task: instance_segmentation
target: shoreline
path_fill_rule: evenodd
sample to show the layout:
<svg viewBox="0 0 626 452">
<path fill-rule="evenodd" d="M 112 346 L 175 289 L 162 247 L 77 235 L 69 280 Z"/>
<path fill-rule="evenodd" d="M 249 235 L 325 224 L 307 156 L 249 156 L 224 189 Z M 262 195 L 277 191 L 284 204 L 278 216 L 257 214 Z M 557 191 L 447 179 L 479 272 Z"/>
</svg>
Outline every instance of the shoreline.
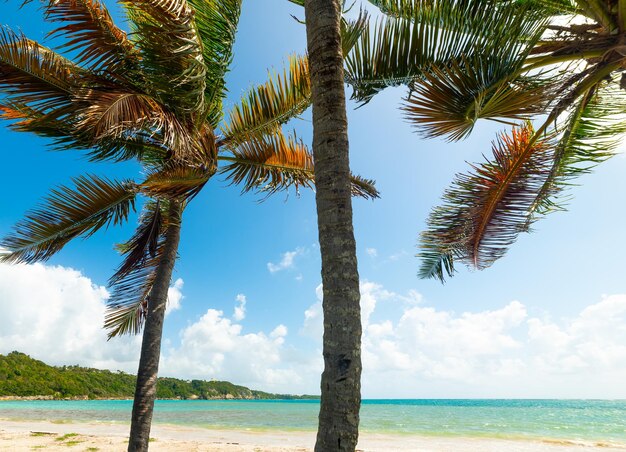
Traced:
<svg viewBox="0 0 626 452">
<path fill-rule="evenodd" d="M 131 396 L 114 398 L 110 397 L 98 397 L 90 398 L 89 396 L 57 397 L 50 395 L 24 396 L 11 396 L 0 396 L 0 402 L 7 401 L 91 401 L 95 400 L 100 401 L 131 401 L 135 399 Z M 290 396 L 286 398 L 272 398 L 250 397 L 237 397 L 229 394 L 223 397 L 203 397 L 193 396 L 186 398 L 179 397 L 173 398 L 157 398 L 156 401 L 177 401 L 198 400 L 217 401 L 221 400 L 248 401 L 252 400 L 267 401 L 277 400 L 281 401 L 290 400 L 320 401 L 320 398 L 315 396 Z"/>
<path fill-rule="evenodd" d="M 315 432 L 295 431 L 267 431 L 233 430 L 190 427 L 166 424 L 153 424 L 150 450 L 178 452 L 198 451 L 211 452 L 219 451 L 240 452 L 301 452 L 312 451 L 315 441 Z M 25 450 L 42 449 L 54 451 L 66 451 L 69 446 L 80 446 L 80 450 L 109 452 L 125 450 L 129 426 L 125 423 L 93 422 L 70 422 L 58 423 L 47 421 L 31 421 L 0 419 L 0 450 Z M 487 452 L 512 451 L 580 452 L 594 450 L 612 452 L 626 452 L 626 445 L 603 442 L 584 442 L 548 439 L 538 440 L 512 438 L 456 437 L 382 434 L 363 432 L 360 436 L 357 450 L 365 452 L 406 451 L 425 451 L 473 452 L 478 450 Z"/>
</svg>

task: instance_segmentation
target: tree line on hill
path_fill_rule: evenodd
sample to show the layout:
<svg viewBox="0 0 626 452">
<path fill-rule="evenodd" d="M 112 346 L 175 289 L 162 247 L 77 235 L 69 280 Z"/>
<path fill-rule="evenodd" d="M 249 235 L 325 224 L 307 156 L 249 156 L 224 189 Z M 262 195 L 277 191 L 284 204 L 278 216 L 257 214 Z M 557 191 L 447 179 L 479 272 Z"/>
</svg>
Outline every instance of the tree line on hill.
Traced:
<svg viewBox="0 0 626 452">
<path fill-rule="evenodd" d="M 119 371 L 115 372 L 78 366 L 52 366 L 17 351 L 13 351 L 7 355 L 0 355 L 0 397 L 23 397 L 63 399 L 121 399 L 132 398 L 135 390 L 136 376 Z M 183 380 L 174 378 L 160 377 L 157 384 L 157 398 L 162 399 L 313 399 L 317 396 L 302 396 L 275 394 L 254 390 L 225 381 Z"/>
</svg>

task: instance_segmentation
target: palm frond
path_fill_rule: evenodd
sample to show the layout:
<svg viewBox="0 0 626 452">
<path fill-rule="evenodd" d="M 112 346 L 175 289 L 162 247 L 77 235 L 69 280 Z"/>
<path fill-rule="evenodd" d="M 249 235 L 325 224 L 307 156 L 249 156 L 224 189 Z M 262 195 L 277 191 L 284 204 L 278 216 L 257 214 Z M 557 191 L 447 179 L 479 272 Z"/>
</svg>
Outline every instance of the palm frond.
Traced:
<svg viewBox="0 0 626 452">
<path fill-rule="evenodd" d="M 145 181 L 139 185 L 142 192 L 152 197 L 182 198 L 189 200 L 197 195 L 215 172 L 215 167 L 211 171 L 207 171 L 200 168 L 193 168 L 177 165 L 179 166 L 167 167 L 149 175 Z"/>
<path fill-rule="evenodd" d="M 134 234 L 128 241 L 117 247 L 125 256 L 124 260 L 114 275 L 110 278 L 109 283 L 112 290 L 111 296 L 107 301 L 107 310 L 105 316 L 105 328 L 109 330 L 109 338 L 124 334 L 136 334 L 140 331 L 148 311 L 149 297 L 155 277 L 157 268 L 163 254 L 164 235 L 169 222 L 167 214 L 167 201 L 156 201 L 150 200 L 145 205 L 139 221 L 139 225 Z"/>
<path fill-rule="evenodd" d="M 352 98 L 366 103 L 378 92 L 390 86 L 408 85 L 433 65 L 443 66 L 452 59 L 471 58 L 475 55 L 518 55 L 542 34 L 546 23 L 545 18 L 533 12 L 531 8 L 521 4 L 488 0 L 482 1 L 461 0 L 425 2 L 430 4 L 418 9 L 416 15 L 412 20 L 386 17 L 376 21 L 374 26 L 363 31 L 360 39 L 346 58 L 346 81 L 354 90 Z"/>
<path fill-rule="evenodd" d="M 202 55 L 202 46 L 194 18 L 194 11 L 185 0 L 135 0 L 120 2 L 125 6 L 131 25 L 133 41 L 140 50 L 142 69 L 149 81 L 144 88 L 148 93 L 162 104 L 168 106 L 181 115 L 192 117 L 203 111 L 206 82 L 206 69 Z"/>
<path fill-rule="evenodd" d="M 110 279 L 110 284 L 114 284 L 121 280 L 131 272 L 143 266 L 147 258 L 156 256 L 162 237 L 167 226 L 167 213 L 163 206 L 168 202 L 160 200 L 154 201 L 151 200 L 145 204 L 139 220 L 139 224 L 133 236 L 125 243 L 118 245 L 118 249 L 125 257 L 123 262 L 115 273 Z"/>
<path fill-rule="evenodd" d="M 230 163 L 219 170 L 231 184 L 242 185 L 242 192 L 256 191 L 270 195 L 293 186 L 312 188 L 314 184 L 312 152 L 294 135 L 286 137 L 279 130 L 277 133 L 260 138 L 252 138 L 231 151 L 232 156 L 219 156 L 220 160 Z"/>
<path fill-rule="evenodd" d="M 452 187 L 445 192 L 443 205 L 433 210 L 428 220 L 428 229 L 421 237 L 422 256 L 424 260 L 420 275 L 426 277 L 437 277 L 443 280 L 443 270 L 447 269 L 450 275 L 453 270 L 453 260 L 459 259 L 480 269 L 487 267 L 506 252 L 507 247 L 515 241 L 518 234 L 524 229 L 529 209 L 533 203 L 537 192 L 545 182 L 552 160 L 555 145 L 551 139 L 538 137 L 529 123 L 522 127 L 514 128 L 511 135 L 501 134 L 493 145 L 494 160 L 473 167 L 473 173 L 457 175 Z"/>
<path fill-rule="evenodd" d="M 266 134 L 272 134 L 279 130 L 281 125 L 302 113 L 310 104 L 311 89 L 309 74 L 308 59 L 303 56 L 295 56 L 289 59 L 289 67 L 284 69 L 282 74 L 270 74 L 268 82 L 251 89 L 231 111 L 228 120 L 222 128 L 223 142 L 230 145 L 236 145 L 246 140 L 254 137 L 259 138 Z"/>
<path fill-rule="evenodd" d="M 189 4 L 195 11 L 195 20 L 200 38 L 203 45 L 202 54 L 206 68 L 206 119 L 213 128 L 217 127 L 223 117 L 222 101 L 226 94 L 225 77 L 233 57 L 233 49 L 241 8 L 242 0 L 189 0 Z"/>
<path fill-rule="evenodd" d="M 107 303 L 105 314 L 104 328 L 108 331 L 108 339 L 126 334 L 135 335 L 140 333 L 148 311 L 148 307 L 149 295 L 154 282 L 156 271 L 155 269 L 158 264 L 155 257 L 155 262 L 138 269 L 127 276 L 124 280 L 125 285 L 120 282 L 119 286 L 113 287 L 113 292 Z"/>
<path fill-rule="evenodd" d="M 80 112 L 81 120 L 77 126 L 93 137 L 94 142 L 105 137 L 119 137 L 126 134 L 130 130 L 139 130 L 144 129 L 155 132 L 160 131 L 171 125 L 173 115 L 169 114 L 157 101 L 147 95 L 130 92 L 110 91 L 88 89 L 80 94 L 80 98 L 85 106 Z M 175 145 L 176 138 L 165 139 L 165 145 Z M 164 135 L 175 135 L 175 131 L 168 134 L 166 130 Z"/>
<path fill-rule="evenodd" d="M 367 0 L 372 4 L 378 7 L 381 12 L 388 16 L 410 20 L 419 19 L 421 12 L 438 4 L 442 4 L 447 3 L 451 5 L 455 5 L 472 3 L 477 7 L 484 6 L 484 0 L 377 0 Z M 575 14 L 579 12 L 574 0 L 523 0 L 526 5 L 532 7 L 533 11 L 548 16 L 559 14 Z M 519 0 L 500 0 L 501 4 L 508 3 L 520 3 Z"/>
<path fill-rule="evenodd" d="M 12 101 L 26 104 L 50 115 L 61 118 L 71 109 L 71 98 L 84 75 L 80 68 L 51 50 L 42 46 L 35 42 L 15 33 L 3 26 L 0 30 L 0 84 L 6 97 Z"/>
<path fill-rule="evenodd" d="M 25 262 L 30 263 L 47 259 L 60 250 L 69 241 L 77 236 L 89 237 L 101 228 L 119 224 L 126 220 L 130 211 L 134 209 L 134 201 L 137 190 L 135 184 L 131 181 L 116 182 L 93 176 L 82 176 L 73 180 L 75 188 L 61 186 L 53 190 L 40 207 L 27 214 L 25 218 L 17 224 L 12 234 L 5 238 L 0 243 L 9 253 L 2 255 L 2 260 L 12 262 Z"/>
<path fill-rule="evenodd" d="M 76 53 L 75 61 L 79 64 L 84 64 L 93 69 L 102 70 L 115 77 L 122 78 L 129 80 L 125 73 L 135 67 L 138 63 L 139 54 L 127 37 L 124 31 L 116 27 L 105 5 L 97 0 L 47 0 L 45 4 L 46 19 L 66 24 L 52 31 L 49 35 L 65 37 L 67 41 L 60 47 L 67 51 Z"/>
<path fill-rule="evenodd" d="M 417 128 L 419 133 L 426 137 L 446 136 L 450 141 L 463 139 L 470 133 L 478 119 L 528 120 L 533 114 L 543 112 L 552 98 L 549 94 L 552 86 L 549 80 L 536 75 L 532 77 L 516 77 L 525 58 L 523 53 L 515 60 L 502 55 L 497 55 L 493 57 L 453 60 L 443 67 L 432 67 L 426 70 L 421 79 L 415 81 L 411 86 L 412 91 L 403 108 L 406 118 Z"/>
<path fill-rule="evenodd" d="M 73 121 L 66 118 L 62 120 L 56 118 L 55 115 L 49 115 L 22 102 L 14 101 L 10 99 L 6 99 L 0 103 L 0 119 L 11 120 L 10 128 L 16 131 L 23 132 L 31 132 L 41 136 L 54 139 L 53 146 L 58 142 L 69 140 L 74 141 L 75 130 L 72 126 Z M 85 148 L 84 142 L 80 145 L 78 141 L 73 148 Z"/>
<path fill-rule="evenodd" d="M 598 164 L 613 156 L 622 142 L 626 133 L 626 93 L 613 83 L 603 88 L 589 90 L 578 102 L 560 128 L 562 132 L 555 150 L 553 163 L 546 181 L 538 193 L 529 213 L 528 226 L 539 216 L 558 210 L 563 210 L 564 191 L 573 184 L 574 179 L 589 172 Z"/>
<path fill-rule="evenodd" d="M 340 24 L 341 28 L 342 51 L 344 56 L 349 54 L 349 53 L 356 44 L 364 31 L 369 25 L 369 16 L 366 10 L 361 9 L 356 20 L 348 20 L 343 17 L 342 16 Z"/>
<path fill-rule="evenodd" d="M 18 102 L 7 101 L 0 104 L 0 119 L 5 119 L 11 121 L 10 128 L 16 131 L 34 133 L 40 136 L 52 139 L 49 144 L 53 150 L 63 151 L 70 150 L 85 150 L 89 161 L 101 161 L 105 160 L 120 161 L 132 159 L 139 159 L 148 164 L 156 162 L 162 162 L 168 152 L 161 140 L 150 131 L 133 131 L 133 133 L 120 136 L 102 136 L 95 142 L 92 133 L 79 127 L 80 121 L 74 117 L 68 117 L 61 120 Z"/>
<path fill-rule="evenodd" d="M 454 247 L 445 243 L 442 239 L 445 235 L 440 231 L 426 231 L 421 234 L 420 243 L 420 251 L 418 255 L 421 261 L 420 269 L 418 275 L 421 279 L 428 279 L 432 278 L 437 279 L 444 284 L 446 275 L 451 278 L 455 273 L 454 264 L 454 258 L 458 257 Z M 448 230 L 455 230 L 457 225 L 452 225 L 448 224 Z M 449 217 L 448 221 L 455 220 Z M 433 219 L 434 211 L 430 218 Z"/>
<path fill-rule="evenodd" d="M 314 188 L 314 170 L 312 153 L 294 134 L 286 138 L 280 131 L 272 135 L 261 138 L 254 138 L 241 144 L 238 148 L 232 150 L 232 156 L 220 156 L 219 159 L 230 163 L 220 169 L 220 173 L 225 175 L 227 180 L 232 184 L 242 185 L 242 192 L 255 191 L 266 194 L 268 196 L 293 186 L 298 190 L 301 187 Z M 352 190 L 353 195 L 368 198 L 378 197 L 378 193 L 374 186 L 374 182 L 357 176 L 351 176 Z"/>
<path fill-rule="evenodd" d="M 375 186 L 375 180 L 363 178 L 362 176 L 351 174 L 350 176 L 351 188 L 351 192 L 352 196 L 360 197 L 366 199 L 375 199 L 380 197 L 380 193 Z"/>
<path fill-rule="evenodd" d="M 115 142 L 120 143 L 129 142 L 124 151 L 131 151 L 137 141 L 158 143 L 159 147 L 168 150 L 171 157 L 180 161 L 189 161 L 196 158 L 197 148 L 194 142 L 195 133 L 191 130 L 189 125 L 180 121 L 176 114 L 148 95 L 131 92 L 108 90 L 87 89 L 81 91 L 77 97 L 85 107 L 78 111 L 81 119 L 76 125 L 77 129 L 85 136 L 91 137 L 92 145 L 98 145 L 107 139 L 111 139 Z M 96 150 L 93 155 L 105 156 L 103 152 Z"/>
<path fill-rule="evenodd" d="M 145 165 L 160 164 L 173 153 L 163 144 L 163 140 L 148 131 L 135 130 L 130 133 L 119 136 L 105 136 L 98 140 L 89 150 L 87 154 L 88 159 L 93 162 L 106 160 L 118 162 L 133 159 L 139 160 Z M 69 148 L 69 144 L 65 144 L 65 148 Z"/>
</svg>

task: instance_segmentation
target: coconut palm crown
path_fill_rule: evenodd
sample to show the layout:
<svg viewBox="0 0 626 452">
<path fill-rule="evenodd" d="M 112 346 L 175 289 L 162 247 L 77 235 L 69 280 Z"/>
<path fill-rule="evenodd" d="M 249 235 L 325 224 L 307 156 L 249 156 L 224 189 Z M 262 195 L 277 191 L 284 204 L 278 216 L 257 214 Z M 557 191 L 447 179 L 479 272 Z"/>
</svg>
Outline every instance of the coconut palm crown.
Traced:
<svg viewBox="0 0 626 452">
<path fill-rule="evenodd" d="M 442 137 L 453 142 L 469 136 L 478 119 L 487 119 L 507 125 L 510 129 L 498 135 L 492 145 L 492 159 L 472 165 L 472 172 L 458 175 L 443 197 L 443 205 L 432 210 L 426 231 L 421 234 L 421 277 L 434 277 L 443 281 L 446 274 L 452 277 L 457 260 L 481 270 L 503 256 L 520 232 L 528 232 L 534 221 L 546 213 L 562 209 L 567 197 L 564 189 L 577 177 L 612 155 L 626 129 L 626 77 L 622 73 L 626 67 L 626 2 L 615 0 L 368 0 L 384 13 L 373 26 L 366 28 L 346 58 L 346 80 L 354 87 L 353 98 L 365 104 L 385 87 L 404 85 L 408 88 L 402 107 L 405 116 L 422 137 Z"/>
<path fill-rule="evenodd" d="M 295 134 L 283 135 L 282 125 L 306 109 L 310 89 L 306 57 L 292 57 L 283 73 L 271 73 L 267 83 L 252 88 L 223 121 L 222 101 L 226 94 L 225 82 L 241 8 L 241 0 L 181 0 L 120 2 L 129 18 L 130 36 L 115 25 L 104 5 L 96 0 L 42 1 L 45 18 L 60 25 L 50 34 L 65 40 L 59 51 L 73 55 L 71 59 L 5 27 L 0 32 L 0 110 L 15 131 L 30 132 L 51 139 L 53 148 L 85 151 L 91 161 L 138 159 L 145 171 L 141 181 L 119 181 L 88 175 L 77 177 L 71 186 L 59 186 L 1 242 L 5 250 L 3 260 L 13 262 L 34 262 L 48 259 L 74 237 L 89 237 L 101 228 L 126 222 L 140 195 L 146 199 L 135 234 L 118 248 L 126 258 L 110 281 L 113 289 L 106 320 L 110 336 L 138 332 L 146 315 L 149 296 L 162 251 L 172 201 L 185 206 L 216 173 L 228 182 L 267 195 L 292 187 L 314 186 L 312 154 Z M 353 194 L 368 198 L 378 196 L 371 181 L 353 176 Z"/>
</svg>

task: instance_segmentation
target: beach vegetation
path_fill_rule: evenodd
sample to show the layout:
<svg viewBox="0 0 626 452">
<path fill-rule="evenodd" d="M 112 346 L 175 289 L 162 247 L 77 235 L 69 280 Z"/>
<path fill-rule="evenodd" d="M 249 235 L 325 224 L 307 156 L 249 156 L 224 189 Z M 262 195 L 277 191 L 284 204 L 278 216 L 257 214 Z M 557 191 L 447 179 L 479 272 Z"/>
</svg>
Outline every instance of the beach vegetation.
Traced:
<svg viewBox="0 0 626 452">
<path fill-rule="evenodd" d="M 136 377 L 127 373 L 76 366 L 51 366 L 16 351 L 0 356 L 0 398 L 4 397 L 58 399 L 131 399 L 134 393 Z M 298 399 L 315 399 L 317 396 L 303 396 L 275 394 L 254 390 L 225 381 L 183 380 L 161 376 L 157 383 L 157 398 L 162 399 Z M 56 435 L 54 433 L 40 432 L 31 432 L 32 436 Z M 19 375 L 14 371 L 19 368 Z"/>
</svg>

